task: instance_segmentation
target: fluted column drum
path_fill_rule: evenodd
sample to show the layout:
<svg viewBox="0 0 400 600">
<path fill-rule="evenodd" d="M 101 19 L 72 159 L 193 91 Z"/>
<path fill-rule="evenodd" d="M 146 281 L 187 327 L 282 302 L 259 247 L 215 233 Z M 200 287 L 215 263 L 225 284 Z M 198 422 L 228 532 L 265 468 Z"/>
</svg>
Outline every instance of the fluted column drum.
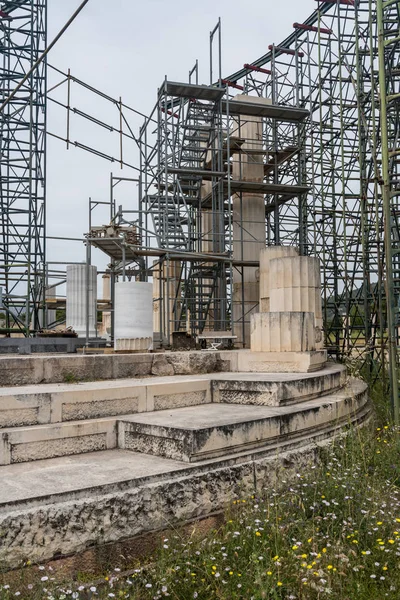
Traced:
<svg viewBox="0 0 400 600">
<path fill-rule="evenodd" d="M 114 345 L 115 350 L 122 351 L 147 351 L 153 348 L 153 283 L 130 281 L 132 282 L 118 282 L 115 286 L 115 322 Z"/>
<path fill-rule="evenodd" d="M 251 316 L 251 352 L 307 352 L 315 350 L 315 338 L 314 315 L 310 312 L 270 312 L 266 313 L 257 313 Z"/>
<path fill-rule="evenodd" d="M 270 261 L 270 311 L 301 311 L 314 313 L 316 332 L 316 346 L 318 350 L 323 347 L 322 328 L 322 303 L 320 269 L 320 262 L 318 258 L 303 256 L 276 258 Z"/>
<path fill-rule="evenodd" d="M 81 264 L 67 265 L 66 274 L 66 327 L 72 327 L 79 337 L 86 337 L 86 319 L 87 311 L 86 304 L 88 300 L 89 338 L 96 338 L 97 305 L 97 267 L 90 264 L 88 268 L 85 262 Z"/>
<path fill-rule="evenodd" d="M 260 296 L 260 303 L 259 312 L 270 312 L 270 282 L 269 278 L 270 266 L 270 261 L 277 258 L 290 257 L 294 257 L 298 256 L 298 250 L 292 246 L 268 246 L 270 247 L 263 248 L 260 253 L 260 269 L 259 274 Z"/>
</svg>

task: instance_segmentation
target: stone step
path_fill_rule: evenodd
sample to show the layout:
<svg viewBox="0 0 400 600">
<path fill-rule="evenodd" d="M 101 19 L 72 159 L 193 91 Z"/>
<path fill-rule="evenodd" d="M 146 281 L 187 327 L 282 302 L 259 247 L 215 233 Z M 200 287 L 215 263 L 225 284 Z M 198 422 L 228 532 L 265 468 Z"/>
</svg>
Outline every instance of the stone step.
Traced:
<svg viewBox="0 0 400 600">
<path fill-rule="evenodd" d="M 291 438 L 324 432 L 328 428 L 349 422 L 357 418 L 357 414 L 364 409 L 368 401 L 366 384 L 357 380 L 351 380 L 346 387 L 336 393 L 293 406 L 276 407 L 215 404 L 168 410 L 121 418 L 118 424 L 118 446 L 125 449 L 187 462 L 194 462 L 248 451 L 261 447 L 265 448 L 276 442 Z"/>
<path fill-rule="evenodd" d="M 172 376 L 170 377 L 155 377 L 147 379 L 94 382 L 82 384 L 49 384 L 9 388 L 0 388 L 0 432 L 5 428 L 95 419 L 182 406 L 187 406 L 211 402 L 211 387 L 210 378 L 206 376 Z"/>
<path fill-rule="evenodd" d="M 86 453 L 117 448 L 117 422 L 115 418 L 88 421 L 43 425 L 10 429 L 3 429 L 0 433 L 0 465 L 8 465 L 12 464 Z"/>
<path fill-rule="evenodd" d="M 344 385 L 346 378 L 345 368 L 340 365 L 331 365 L 323 370 L 311 374 L 235 373 L 218 373 L 199 375 L 187 375 L 73 384 L 47 384 L 6 388 L 0 388 L 0 429 L 95 419 L 197 405 L 218 402 L 272 406 L 302 401 L 331 392 Z"/>
<path fill-rule="evenodd" d="M 230 376 L 224 379 L 224 373 L 212 379 L 212 394 L 213 402 L 219 402 L 231 404 L 241 404 L 265 406 L 279 406 L 292 404 L 308 400 L 337 391 L 345 385 L 348 378 L 346 368 L 341 365 L 330 365 L 320 372 L 299 375 L 293 374 L 279 377 L 277 376 L 246 373 L 242 373 L 240 377 L 233 378 Z"/>
<path fill-rule="evenodd" d="M 58 391 L 52 405 L 45 402 L 46 398 L 40 398 L 44 403 L 38 413 L 40 417 L 65 421 L 49 421 L 43 424 L 0 428 L 0 465 L 4 465 L 116 448 L 127 448 L 145 453 L 150 439 L 149 452 L 157 454 L 160 447 L 160 455 L 180 460 L 199 460 L 209 450 L 202 450 L 198 440 L 202 438 L 202 429 L 208 429 L 204 439 L 214 435 L 213 425 L 223 419 L 222 431 L 229 437 L 225 427 L 233 424 L 236 432 L 232 439 L 236 439 L 242 428 L 252 423 L 249 441 L 244 443 L 264 443 L 266 439 L 279 434 L 259 434 L 257 430 L 268 430 L 275 417 L 296 412 L 304 414 L 309 408 L 309 398 L 334 387 L 344 375 L 341 368 L 336 373 L 334 369 L 320 381 L 316 376 L 303 379 L 291 379 L 287 376 L 285 381 L 252 381 L 247 373 L 247 380 L 232 381 L 234 386 L 241 386 L 240 390 L 223 389 L 232 383 L 227 378 L 234 374 L 223 374 L 222 389 L 216 392 L 217 402 L 212 402 L 210 379 L 206 376 L 197 380 L 190 378 L 157 378 L 147 386 L 133 384 L 129 387 L 119 386 L 109 389 L 90 384 L 92 394 L 76 395 L 77 391 Z M 347 387 L 333 394 L 317 397 L 316 406 L 334 397 L 335 403 L 342 399 Z M 228 439 L 229 443 L 216 450 L 229 452 L 242 444 Z M 278 406 L 281 401 L 297 401 L 303 393 L 303 403 L 292 407 Z M 233 392 L 231 403 L 221 402 L 221 395 L 228 399 Z M 193 420 L 193 425 L 188 424 L 189 434 L 185 429 L 188 418 Z M 249 389 L 248 400 L 246 404 L 246 387 L 258 389 Z M 165 438 L 171 438 L 176 441 L 166 444 Z M 110 389 L 117 393 L 110 399 Z M 130 412 L 127 408 L 142 409 Z M 177 427 L 172 426 L 176 417 Z M 113 414 L 104 417 L 104 412 Z M 192 430 L 200 431 L 195 435 Z M 239 374 L 245 379 L 246 374 Z"/>
</svg>

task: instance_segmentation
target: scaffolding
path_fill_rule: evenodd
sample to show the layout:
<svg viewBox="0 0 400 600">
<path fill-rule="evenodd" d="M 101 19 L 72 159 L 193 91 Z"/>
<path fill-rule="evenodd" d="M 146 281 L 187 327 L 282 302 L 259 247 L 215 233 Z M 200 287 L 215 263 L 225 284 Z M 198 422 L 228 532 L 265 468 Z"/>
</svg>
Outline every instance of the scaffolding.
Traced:
<svg viewBox="0 0 400 600">
<path fill-rule="evenodd" d="M 59 72 L 68 88 L 67 101 L 60 104 L 67 110 L 67 133 L 57 138 L 112 161 L 114 156 L 69 140 L 70 88 L 72 81 L 111 101 L 118 111 L 121 146 L 116 162 L 137 173 L 138 195 L 136 208 L 116 209 L 111 198 L 110 225 L 116 229 L 109 241 L 90 227 L 86 240 L 109 255 L 113 280 L 119 277 L 153 278 L 155 319 L 154 328 L 161 347 L 170 347 L 174 332 L 189 332 L 194 336 L 209 331 L 230 331 L 241 347 L 247 347 L 250 315 L 258 309 L 258 252 L 261 246 L 279 244 L 298 246 L 300 253 L 320 257 L 322 268 L 325 343 L 332 357 L 356 359 L 370 378 L 389 376 L 392 401 L 398 397 L 400 263 L 399 160 L 400 84 L 400 0 L 317 0 L 315 12 L 303 23 L 295 23 L 289 36 L 278 44 L 271 44 L 268 53 L 223 79 L 222 72 L 222 40 L 220 20 L 210 34 L 209 85 L 199 84 L 198 61 L 189 72 L 188 82 L 177 82 L 167 78 L 160 84 L 154 108 L 135 135 L 124 114 L 134 110 L 67 74 Z M 13 201 L 3 199 L 14 174 L 11 170 L 2 181 L 4 264 L 30 262 L 29 273 L 38 273 L 38 259 L 13 257 L 4 232 L 12 231 Z M 138 162 L 122 149 L 122 141 L 128 138 L 138 145 Z M 110 125 L 75 108 L 73 113 L 106 128 Z M 34 240 L 42 230 L 32 223 L 27 239 Z M 36 307 L 34 287 L 29 283 L 28 301 Z M 123 227 L 134 228 L 136 239 L 130 242 Z M 42 171 L 30 174 L 30 185 L 41 180 Z M 13 26 L 11 21 L 2 17 L 3 30 Z M 2 130 L 13 122 L 2 115 Z M 10 299 L 13 288 L 7 287 L 6 296 Z"/>
<path fill-rule="evenodd" d="M 17 332 L 26 335 L 39 328 L 44 309 L 45 271 L 46 126 L 46 62 L 45 59 L 30 76 L 0 114 L 0 313 L 2 317 L 1 333 Z M 1 3 L 0 18 L 0 46 L 1 50 L 0 83 L 0 106 L 7 99 L 22 80 L 46 48 L 47 14 L 47 0 L 6 0 Z"/>
</svg>

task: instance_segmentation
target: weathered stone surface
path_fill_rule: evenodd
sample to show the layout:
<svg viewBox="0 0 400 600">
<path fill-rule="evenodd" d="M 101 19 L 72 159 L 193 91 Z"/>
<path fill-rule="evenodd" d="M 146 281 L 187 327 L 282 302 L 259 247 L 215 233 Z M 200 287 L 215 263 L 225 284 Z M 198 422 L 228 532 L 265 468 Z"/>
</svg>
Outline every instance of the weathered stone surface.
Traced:
<svg viewBox="0 0 400 600">
<path fill-rule="evenodd" d="M 183 375 L 190 374 L 193 372 L 191 367 L 190 356 L 191 353 L 187 352 L 173 352 L 165 354 L 166 359 L 172 366 L 174 370 L 174 375 Z"/>
<path fill-rule="evenodd" d="M 0 386 L 23 385 L 45 383 L 57 383 L 85 381 L 96 381 L 148 376 L 152 374 L 153 364 L 161 360 L 172 366 L 173 372 L 168 366 L 164 366 L 170 375 L 196 374 L 218 372 L 226 369 L 221 360 L 221 352 L 216 352 L 191 351 L 189 352 L 169 352 L 157 354 L 148 353 L 103 355 L 67 355 L 49 356 L 43 355 L 31 357 L 0 356 Z"/>
<path fill-rule="evenodd" d="M 43 440 L 35 442 L 30 442 L 18 444 L 11 447 L 11 463 L 17 463 L 26 462 L 69 455 L 79 454 L 107 449 L 106 436 L 105 432 L 91 435 L 83 435 L 79 437 L 64 438 L 52 440 Z"/>
<path fill-rule="evenodd" d="M 256 352 L 243 350 L 238 353 L 238 372 L 266 373 L 307 373 L 320 370 L 325 367 L 327 359 L 327 352 L 323 350 L 319 350 L 307 352 Z"/>
<path fill-rule="evenodd" d="M 212 390 L 213 402 L 222 402 L 230 404 L 239 404 L 265 406 L 280 406 L 302 402 L 336 392 L 346 384 L 347 380 L 346 368 L 342 366 L 333 365 L 324 369 L 324 375 L 320 372 L 298 379 L 292 379 L 279 381 L 275 378 L 270 380 L 228 379 L 212 379 Z"/>
<path fill-rule="evenodd" d="M 298 249 L 292 246 L 270 246 L 261 250 L 260 255 L 260 312 L 270 312 L 270 261 L 276 258 L 291 256 L 298 256 Z"/>
<path fill-rule="evenodd" d="M 152 370 L 152 374 L 158 376 L 167 376 L 174 375 L 174 368 L 167 359 L 165 355 L 159 354 L 161 355 L 155 355 L 153 361 Z"/>
<path fill-rule="evenodd" d="M 62 405 L 62 412 L 61 421 L 73 421 L 85 419 L 113 416 L 136 413 L 139 412 L 139 395 L 125 398 L 117 398 L 110 400 L 96 400 L 89 402 L 76 402 L 66 403 Z"/>
<path fill-rule="evenodd" d="M 39 502 L 22 501 L 11 506 L 0 506 L 0 562 L 7 568 L 18 566 L 25 559 L 41 563 L 53 558 L 73 554 L 93 546 L 100 546 L 122 540 L 126 540 L 144 532 L 160 529 L 182 522 L 203 517 L 221 509 L 232 501 L 260 491 L 265 488 L 277 487 L 282 480 L 288 481 L 304 468 L 314 464 L 318 457 L 319 449 L 315 444 L 307 445 L 307 440 L 302 440 L 296 449 L 281 447 L 280 451 L 254 451 L 236 461 L 230 460 L 215 461 L 212 466 L 194 465 L 176 471 L 167 476 L 142 478 L 138 481 L 125 482 L 110 488 L 105 487 L 72 491 L 59 497 L 51 496 Z M 327 443 L 320 440 L 319 445 Z"/>
<path fill-rule="evenodd" d="M 325 427 L 331 422 L 337 425 L 343 418 L 347 421 L 367 403 L 367 384 L 352 379 L 348 386 L 336 393 L 306 401 L 302 403 L 284 407 L 260 406 L 250 406 L 232 402 L 231 406 L 221 403 L 156 412 L 121 418 L 119 427 L 125 431 L 125 447 L 136 451 L 182 461 L 191 462 L 237 453 L 260 447 L 265 449 L 276 443 L 285 435 L 285 439 L 296 439 L 306 433 L 313 436 L 324 431 Z"/>
<path fill-rule="evenodd" d="M 193 406 L 210 402 L 210 396 L 207 392 L 207 390 L 201 390 L 197 391 L 193 391 L 178 393 L 154 395 L 154 410 L 163 410 L 169 408 L 178 408 L 188 406 Z"/>
<path fill-rule="evenodd" d="M 259 313 L 251 315 L 251 352 L 307 352 L 315 350 L 315 333 L 314 314 L 310 312 L 269 312 L 265 313 Z"/>
</svg>

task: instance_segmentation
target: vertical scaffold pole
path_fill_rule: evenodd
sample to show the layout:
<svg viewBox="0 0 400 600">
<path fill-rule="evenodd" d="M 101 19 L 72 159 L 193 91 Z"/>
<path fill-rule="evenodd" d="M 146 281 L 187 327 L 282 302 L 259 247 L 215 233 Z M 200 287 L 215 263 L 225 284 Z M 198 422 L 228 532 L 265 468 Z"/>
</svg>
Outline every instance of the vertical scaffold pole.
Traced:
<svg viewBox="0 0 400 600">
<path fill-rule="evenodd" d="M 384 226 L 384 235 L 386 270 L 387 319 L 388 335 L 389 367 L 390 395 L 392 404 L 394 421 L 398 425 L 400 416 L 399 409 L 396 336 L 395 323 L 395 311 L 396 311 L 394 290 L 391 235 L 391 197 L 389 169 L 388 127 L 387 122 L 387 100 L 385 54 L 384 6 L 383 0 L 377 0 L 378 47 L 379 71 L 379 87 L 381 122 L 382 166 L 382 191 Z"/>
</svg>

